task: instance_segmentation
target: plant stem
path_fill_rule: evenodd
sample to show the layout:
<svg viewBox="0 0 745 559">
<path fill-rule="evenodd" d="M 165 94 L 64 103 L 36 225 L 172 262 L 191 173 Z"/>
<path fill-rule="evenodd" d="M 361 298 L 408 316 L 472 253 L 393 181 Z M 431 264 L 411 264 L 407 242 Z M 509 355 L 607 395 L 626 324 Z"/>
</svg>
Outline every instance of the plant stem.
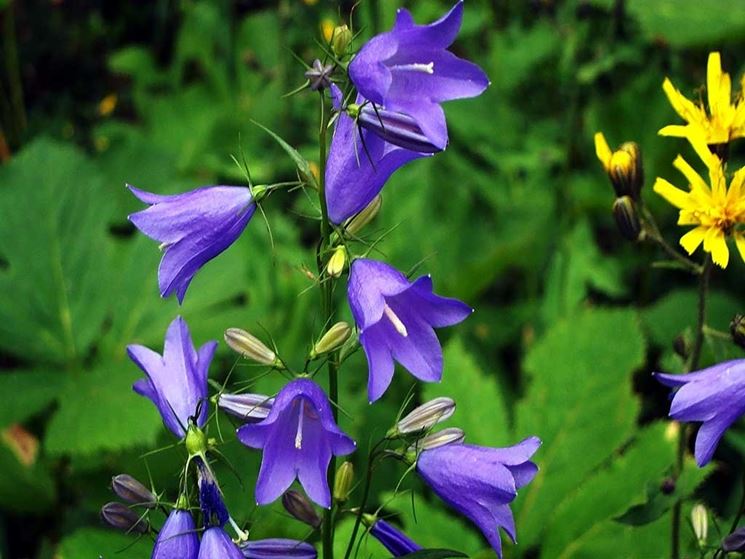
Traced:
<svg viewBox="0 0 745 559">
<path fill-rule="evenodd" d="M 686 372 L 690 372 L 698 368 L 702 349 L 706 325 L 707 298 L 712 265 L 711 257 L 707 255 L 699 276 L 699 282 L 697 320 L 694 342 L 686 368 Z M 671 553 L 672 559 L 680 559 L 680 535 L 682 502 L 678 500 L 673 507 L 672 512 Z M 686 428 L 681 426 L 678 436 L 676 460 L 673 478 L 677 480 L 683 469 L 686 446 L 687 432 Z"/>
<path fill-rule="evenodd" d="M 358 533 L 361 522 L 368 500 L 372 477 L 374 460 L 375 460 L 376 452 L 380 444 L 380 442 L 373 447 L 368 456 L 368 461 L 364 488 L 362 497 L 356 517 L 352 533 L 345 552 L 344 559 L 349 559 L 352 550 Z"/>
</svg>

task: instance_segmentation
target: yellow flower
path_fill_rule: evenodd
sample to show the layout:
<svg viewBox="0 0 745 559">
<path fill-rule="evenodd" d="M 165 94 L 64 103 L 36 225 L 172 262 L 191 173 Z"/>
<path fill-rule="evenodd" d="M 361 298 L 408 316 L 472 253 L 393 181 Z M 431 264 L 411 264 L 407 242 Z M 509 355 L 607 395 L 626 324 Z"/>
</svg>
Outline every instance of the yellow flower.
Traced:
<svg viewBox="0 0 745 559">
<path fill-rule="evenodd" d="M 740 255 L 745 262 L 745 235 L 737 228 L 745 223 L 745 166 L 735 173 L 728 188 L 721 161 L 700 141 L 691 141 L 695 150 L 708 167 L 709 175 L 708 183 L 679 155 L 674 162 L 674 166 L 685 176 L 689 183 L 689 191 L 684 191 L 674 186 L 665 179 L 657 178 L 653 190 L 674 206 L 680 209 L 678 225 L 695 225 L 696 227 L 681 237 L 680 244 L 691 255 L 703 242 L 703 250 L 711 254 L 713 262 L 722 268 L 726 268 L 729 261 L 729 251 L 726 238 L 733 237 Z"/>
<path fill-rule="evenodd" d="M 664 136 L 684 137 L 698 140 L 709 145 L 725 144 L 734 139 L 745 136 L 745 99 L 742 94 L 745 89 L 745 75 L 741 81 L 741 90 L 733 104 L 731 93 L 731 82 L 729 74 L 722 71 L 720 54 L 716 51 L 709 54 L 707 69 L 707 82 L 708 112 L 701 101 L 694 103 L 681 94 L 666 77 L 663 85 L 663 89 L 675 111 L 686 121 L 687 125 L 669 125 L 662 128 L 658 133 Z"/>
<path fill-rule="evenodd" d="M 644 180 L 641 156 L 639 146 L 633 142 L 625 142 L 615 151 L 611 150 L 602 132 L 597 132 L 594 136 L 596 155 L 602 164 L 609 177 L 618 197 L 628 195 L 637 200 Z"/>
</svg>

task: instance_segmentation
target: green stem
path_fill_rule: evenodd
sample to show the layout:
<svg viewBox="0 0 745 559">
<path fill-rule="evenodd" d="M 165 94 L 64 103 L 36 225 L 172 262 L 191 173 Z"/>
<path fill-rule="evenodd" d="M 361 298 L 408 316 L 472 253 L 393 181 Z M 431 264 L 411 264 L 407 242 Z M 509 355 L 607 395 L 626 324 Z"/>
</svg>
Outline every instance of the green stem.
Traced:
<svg viewBox="0 0 745 559">
<path fill-rule="evenodd" d="M 358 533 L 363 515 L 368 501 L 371 484 L 373 469 L 373 465 L 376 451 L 380 442 L 373 449 L 368 457 L 368 462 L 365 483 L 361 502 L 356 517 L 352 533 L 345 552 L 344 559 L 349 559 L 352 550 Z"/>
<path fill-rule="evenodd" d="M 15 150 L 19 147 L 27 125 L 17 48 L 13 2 L 11 1 L 7 6 L 4 13 L 0 14 L 3 24 L 3 36 L 4 66 L 9 88 L 7 94 L 3 94 L 3 103 L 10 112 L 3 123 L 11 148 Z"/>
</svg>

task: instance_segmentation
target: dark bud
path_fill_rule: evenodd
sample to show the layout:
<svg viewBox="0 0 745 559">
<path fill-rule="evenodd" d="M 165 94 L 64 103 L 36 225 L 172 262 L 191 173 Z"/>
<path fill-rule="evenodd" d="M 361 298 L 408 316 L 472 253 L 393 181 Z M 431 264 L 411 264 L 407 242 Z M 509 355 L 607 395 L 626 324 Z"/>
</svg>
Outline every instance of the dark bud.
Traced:
<svg viewBox="0 0 745 559">
<path fill-rule="evenodd" d="M 329 64 L 325 66 L 319 59 L 315 59 L 311 68 L 305 72 L 305 77 L 310 81 L 310 90 L 317 91 L 330 87 L 331 83 L 331 75 L 335 66 Z"/>
<path fill-rule="evenodd" d="M 282 495 L 282 503 L 286 511 L 292 516 L 298 520 L 316 529 L 320 527 L 322 522 L 309 500 L 302 494 L 293 490 L 289 490 Z"/>
<path fill-rule="evenodd" d="M 153 508 L 157 505 L 157 500 L 154 494 L 149 490 L 140 482 L 128 474 L 120 474 L 112 478 L 112 489 L 116 495 L 125 501 L 131 504 L 135 504 L 144 506 L 148 508 Z"/>
<path fill-rule="evenodd" d="M 733 342 L 745 350 L 745 315 L 737 314 L 732 320 L 730 324 L 730 330 Z"/>
<path fill-rule="evenodd" d="M 673 349 L 677 355 L 684 359 L 687 359 L 690 353 L 690 345 L 688 340 L 685 335 L 681 334 L 676 337 L 673 342 Z"/>
<path fill-rule="evenodd" d="M 611 156 L 608 172 L 611 182 L 618 197 L 630 196 L 637 201 L 643 184 L 644 178 L 642 160 L 639 146 L 634 142 L 626 142 L 617 150 Z"/>
<path fill-rule="evenodd" d="M 668 477 L 663 480 L 660 487 L 661 492 L 666 495 L 670 495 L 675 492 L 676 486 L 676 481 L 672 478 Z"/>
<path fill-rule="evenodd" d="M 144 533 L 148 531 L 148 524 L 146 520 L 141 518 L 136 512 L 124 504 L 117 502 L 111 502 L 104 505 L 100 512 L 102 520 L 113 528 L 129 533 Z"/>
<path fill-rule="evenodd" d="M 612 208 L 613 215 L 618 229 L 623 237 L 630 241 L 635 241 L 639 239 L 642 230 L 635 203 L 630 196 L 623 196 L 616 199 Z"/>
<path fill-rule="evenodd" d="M 741 527 L 736 530 L 727 536 L 722 541 L 722 549 L 726 552 L 740 552 L 745 551 L 745 527 Z"/>
<path fill-rule="evenodd" d="M 424 153 L 435 153 L 443 150 L 431 142 L 422 131 L 416 121 L 410 116 L 403 113 L 387 110 L 369 103 L 361 106 L 349 106 L 348 112 L 356 114 L 358 124 L 363 128 L 370 131 L 390 143 L 409 150 Z"/>
</svg>

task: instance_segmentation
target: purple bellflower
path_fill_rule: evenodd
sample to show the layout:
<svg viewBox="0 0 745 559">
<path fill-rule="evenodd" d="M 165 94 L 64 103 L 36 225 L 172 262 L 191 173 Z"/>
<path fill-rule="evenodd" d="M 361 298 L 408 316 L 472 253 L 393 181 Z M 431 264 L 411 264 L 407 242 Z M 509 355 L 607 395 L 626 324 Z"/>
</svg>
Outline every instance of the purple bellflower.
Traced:
<svg viewBox="0 0 745 559">
<path fill-rule="evenodd" d="M 244 425 L 237 430 L 238 438 L 243 444 L 252 448 L 263 449 L 262 461 L 255 492 L 257 504 L 262 505 L 271 503 L 283 494 L 297 478 L 308 496 L 320 506 L 328 508 L 331 504 L 331 497 L 327 479 L 327 471 L 332 456 L 347 455 L 355 450 L 355 442 L 338 428 L 334 420 L 330 403 L 322 389 L 314 382 L 308 379 L 296 379 L 285 386 L 278 394 L 266 419 L 258 423 Z"/>
<path fill-rule="evenodd" d="M 156 406 L 167 428 L 180 438 L 185 436 L 190 418 L 193 418 L 198 427 L 202 427 L 207 420 L 207 406 L 199 404 L 206 399 L 208 390 L 207 379 L 208 369 L 217 345 L 216 341 L 207 342 L 197 351 L 194 346 L 186 322 L 179 315 L 168 327 L 165 338 L 163 356 L 148 348 L 140 345 L 128 345 L 127 354 L 145 374 L 147 378 L 136 381 L 133 386 L 134 391 L 150 399 Z"/>
<path fill-rule="evenodd" d="M 489 86 L 489 79 L 477 65 L 457 57 L 446 49 L 453 43 L 462 23 L 463 4 L 461 0 L 450 11 L 437 21 L 428 25 L 416 25 L 407 9 L 399 9 L 393 29 L 374 37 L 363 46 L 349 65 L 349 75 L 360 95 L 370 101 L 388 110 L 404 113 L 412 117 L 432 144 L 443 150 L 446 146 L 448 139 L 445 115 L 440 103 L 450 100 L 477 96 Z"/>
<path fill-rule="evenodd" d="M 398 557 L 419 551 L 423 548 L 399 530 L 383 519 L 376 519 L 370 528 L 370 534 L 378 540 L 394 557 Z"/>
<path fill-rule="evenodd" d="M 205 526 L 214 526 L 223 527 L 229 518 L 229 514 L 223 500 L 223 495 L 209 466 L 203 461 L 201 457 L 196 457 L 195 460 L 197 465 L 198 477 L 199 497 L 200 505 L 205 521 Z"/>
<path fill-rule="evenodd" d="M 199 549 L 198 559 L 244 559 L 244 556 L 239 547 L 234 543 L 226 532 L 220 527 L 209 527 L 203 534 Z"/>
<path fill-rule="evenodd" d="M 457 511 L 473 521 L 482 532 L 501 559 L 502 552 L 499 528 L 503 529 L 514 543 L 516 539 L 514 519 L 508 504 L 517 496 L 517 490 L 531 481 L 539 469 L 530 459 L 542 442 L 536 437 L 530 437 L 514 446 L 506 448 L 491 448 L 459 443 L 449 444 L 421 452 L 416 467 L 419 474 L 440 498 Z"/>
<path fill-rule="evenodd" d="M 348 288 L 348 300 L 360 333 L 360 342 L 366 354 L 369 369 L 368 388 L 368 398 L 372 403 L 381 397 L 390 384 L 394 370 L 394 359 L 406 368 L 414 377 L 427 382 L 437 382 L 441 379 L 443 365 L 442 350 L 434 329 L 459 323 L 472 313 L 472 309 L 461 301 L 437 296 L 432 291 L 432 282 L 430 276 L 422 276 L 412 283 L 400 272 L 385 263 L 368 259 L 355 259 L 351 266 Z"/>
<path fill-rule="evenodd" d="M 724 362 L 705 369 L 687 374 L 667 374 L 655 373 L 655 378 L 664 385 L 675 389 L 669 414 L 674 419 L 686 422 L 702 422 L 696 438 L 694 453 L 697 464 L 702 467 L 710 461 L 722 436 L 727 428 L 745 412 L 745 359 L 738 359 Z"/>
<path fill-rule="evenodd" d="M 343 111 L 339 112 L 336 126 L 330 146 L 325 175 L 325 186 L 329 217 L 332 222 L 338 224 L 365 208 L 379 193 L 388 179 L 398 168 L 415 159 L 427 156 L 431 154 L 411 150 L 386 141 L 379 131 L 369 130 L 375 126 L 375 116 L 365 112 L 366 106 L 360 114 L 360 124 L 368 121 L 369 127 L 358 126 L 354 119 Z M 333 83 L 331 89 L 336 111 L 341 109 L 341 90 Z M 401 137 L 411 136 L 411 143 L 422 134 L 404 127 L 404 133 Z M 358 95 L 357 104 L 361 106 L 366 101 Z M 389 121 L 391 134 L 395 125 Z"/>
<path fill-rule="evenodd" d="M 309 543 L 289 539 L 274 538 L 265 540 L 248 541 L 240 545 L 243 555 L 246 559 L 317 559 L 317 553 L 314 547 Z"/>
<path fill-rule="evenodd" d="M 254 213 L 256 206 L 250 190 L 246 187 L 226 186 L 213 186 L 201 188 L 177 195 L 159 195 L 140 190 L 128 184 L 128 187 L 137 198 L 151 207 L 129 215 L 128 219 L 144 234 L 160 243 L 164 253 L 158 271 L 159 290 L 162 297 L 166 297 L 175 292 L 180 303 L 182 303 L 187 289 L 196 272 L 205 264 L 228 248 L 239 236 Z"/>
<path fill-rule="evenodd" d="M 190 512 L 186 510 L 174 509 L 170 514 L 159 532 L 152 552 L 151 559 L 197 559 L 200 546 L 194 521 Z"/>
</svg>

